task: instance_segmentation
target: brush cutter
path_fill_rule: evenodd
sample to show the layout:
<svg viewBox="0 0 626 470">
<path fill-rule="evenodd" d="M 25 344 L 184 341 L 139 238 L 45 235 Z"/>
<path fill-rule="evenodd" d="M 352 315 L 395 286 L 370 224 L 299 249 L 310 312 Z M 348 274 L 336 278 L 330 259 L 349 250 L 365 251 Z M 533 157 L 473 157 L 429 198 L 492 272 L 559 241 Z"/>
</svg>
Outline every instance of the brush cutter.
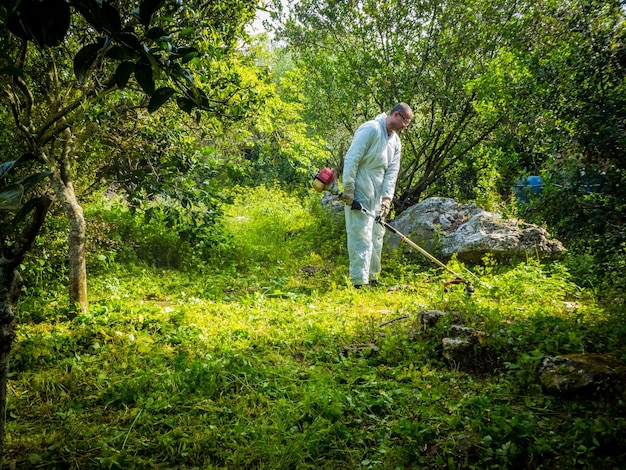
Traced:
<svg viewBox="0 0 626 470">
<path fill-rule="evenodd" d="M 444 284 L 444 290 L 447 291 L 450 286 L 454 284 L 464 284 L 466 292 L 470 295 L 474 293 L 474 288 L 471 283 L 463 279 L 462 277 L 424 249 L 409 239 L 398 230 L 387 222 L 384 218 L 379 215 L 377 216 L 362 206 L 356 199 L 351 206 L 352 210 L 357 210 L 373 218 L 378 223 L 391 232 L 399 236 L 401 242 L 403 241 L 433 262 L 447 271 L 456 278 Z M 472 276 L 476 277 L 474 274 L 468 271 Z"/>
<path fill-rule="evenodd" d="M 359 202 L 354 200 L 351 206 L 351 210 L 357 210 L 366 215 L 372 218 L 386 229 L 400 237 L 400 242 L 404 241 L 424 256 L 453 275 L 456 278 L 444 284 L 444 290 L 447 291 L 451 285 L 458 284 L 464 284 L 466 293 L 470 295 L 474 293 L 474 288 L 471 283 L 465 280 L 458 274 L 414 242 L 409 239 L 394 227 L 389 224 L 384 218 L 369 211 Z M 335 195 L 341 195 L 337 183 L 337 179 L 333 171 L 329 168 L 323 168 L 315 177 L 312 184 L 313 188 L 318 192 L 327 191 Z M 474 274 L 469 271 L 467 272 L 477 279 Z"/>
</svg>

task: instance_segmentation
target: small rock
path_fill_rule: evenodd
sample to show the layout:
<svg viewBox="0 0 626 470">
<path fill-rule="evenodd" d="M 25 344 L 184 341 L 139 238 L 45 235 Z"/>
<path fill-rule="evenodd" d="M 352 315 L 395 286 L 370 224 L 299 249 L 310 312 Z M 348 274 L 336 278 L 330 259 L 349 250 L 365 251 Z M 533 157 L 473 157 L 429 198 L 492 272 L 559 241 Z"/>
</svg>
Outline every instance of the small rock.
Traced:
<svg viewBox="0 0 626 470">
<path fill-rule="evenodd" d="M 540 382 L 545 392 L 549 394 L 563 396 L 594 396 L 600 394 L 616 394 L 622 397 L 626 390 L 626 364 L 610 354 L 579 354 L 549 357 L 543 359 L 539 368 L 539 374 Z"/>
</svg>

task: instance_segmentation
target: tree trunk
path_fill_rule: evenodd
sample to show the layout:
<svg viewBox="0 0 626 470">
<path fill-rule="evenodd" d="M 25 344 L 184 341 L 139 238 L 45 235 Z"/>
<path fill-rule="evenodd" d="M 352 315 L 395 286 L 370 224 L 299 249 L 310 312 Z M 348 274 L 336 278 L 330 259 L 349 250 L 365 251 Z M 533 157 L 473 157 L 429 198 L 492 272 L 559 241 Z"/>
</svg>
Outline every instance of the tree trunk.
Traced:
<svg viewBox="0 0 626 470">
<path fill-rule="evenodd" d="M 86 312 L 88 307 L 86 265 L 85 252 L 86 226 L 82 208 L 78 203 L 72 187 L 65 190 L 66 198 L 64 204 L 70 225 L 68 236 L 69 289 L 69 297 L 72 306 L 76 306 L 81 312 Z"/>
<path fill-rule="evenodd" d="M 6 417 L 6 405 L 7 385 L 9 369 L 9 358 L 15 336 L 14 325 L 14 314 L 11 306 L 10 295 L 10 290 L 13 283 L 13 265 L 6 259 L 1 257 L 0 262 L 0 466 L 1 468 L 4 452 L 5 427 Z"/>
<path fill-rule="evenodd" d="M 20 294 L 19 275 L 15 270 L 23 260 L 25 254 L 31 247 L 43 224 L 49 208 L 53 200 L 45 195 L 37 199 L 32 216 L 12 246 L 5 245 L 5 239 L 2 245 L 2 256 L 0 256 L 0 469 L 3 463 L 6 414 L 7 387 L 9 368 L 9 358 L 15 336 L 15 331 L 13 306 Z"/>
<path fill-rule="evenodd" d="M 73 186 L 71 182 L 67 183 L 56 178 L 56 174 L 53 178 L 53 185 L 58 198 L 62 205 L 68 218 L 70 226 L 68 236 L 68 257 L 69 279 L 69 293 L 70 307 L 82 312 L 86 312 L 88 308 L 87 284 L 85 250 L 86 230 L 86 224 L 83 213 L 83 210 L 76 197 Z"/>
<path fill-rule="evenodd" d="M 62 144 L 63 148 L 62 154 L 56 158 L 59 166 L 59 171 L 53 171 L 52 182 L 55 192 L 66 213 L 70 226 L 68 237 L 69 296 L 71 310 L 75 313 L 87 311 L 88 305 L 85 250 L 86 236 L 86 224 L 82 208 L 76 196 L 72 180 L 71 162 L 74 157 L 74 144 L 73 135 L 68 127 L 63 132 Z"/>
</svg>

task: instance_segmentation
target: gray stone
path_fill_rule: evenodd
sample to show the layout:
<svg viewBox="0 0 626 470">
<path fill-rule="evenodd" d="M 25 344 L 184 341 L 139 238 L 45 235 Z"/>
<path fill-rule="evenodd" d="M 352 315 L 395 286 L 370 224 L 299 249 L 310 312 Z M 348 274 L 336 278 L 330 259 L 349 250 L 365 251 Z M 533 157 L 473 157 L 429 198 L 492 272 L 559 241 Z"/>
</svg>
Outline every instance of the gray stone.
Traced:
<svg viewBox="0 0 626 470">
<path fill-rule="evenodd" d="M 555 239 L 543 228 L 514 219 L 505 219 L 499 215 L 479 208 L 474 204 L 458 204 L 453 199 L 433 197 L 413 206 L 402 213 L 391 225 L 408 238 L 435 256 L 445 261 L 455 254 L 461 262 L 478 263 L 486 254 L 490 254 L 501 260 L 509 260 L 518 258 L 535 257 L 542 259 L 556 259 L 562 256 L 565 250 L 561 242 Z M 400 248 L 401 240 L 399 236 L 388 231 L 385 240 L 385 246 L 391 250 Z M 403 245 L 406 252 L 411 252 L 412 248 L 408 245 Z"/>
<path fill-rule="evenodd" d="M 449 336 L 442 339 L 443 355 L 446 360 L 453 366 L 459 369 L 470 369 L 481 368 L 484 364 L 484 358 L 479 346 L 486 333 L 478 330 L 460 325 L 451 325 L 449 332 Z"/>
<path fill-rule="evenodd" d="M 541 385 L 546 393 L 559 396 L 592 396 L 600 394 L 616 394 L 622 397 L 626 390 L 626 364 L 612 355 L 594 354 L 577 354 L 549 357 L 545 357 L 541 362 L 538 373 Z"/>
<path fill-rule="evenodd" d="M 439 310 L 423 310 L 418 313 L 418 321 L 422 329 L 426 329 L 431 328 L 437 324 L 441 319 L 450 315 L 446 313 Z"/>
<path fill-rule="evenodd" d="M 334 217 L 338 219 L 343 219 L 344 211 L 344 205 L 339 198 L 338 195 L 335 195 L 325 190 L 321 199 L 321 203 L 322 207 L 329 208 Z"/>
</svg>

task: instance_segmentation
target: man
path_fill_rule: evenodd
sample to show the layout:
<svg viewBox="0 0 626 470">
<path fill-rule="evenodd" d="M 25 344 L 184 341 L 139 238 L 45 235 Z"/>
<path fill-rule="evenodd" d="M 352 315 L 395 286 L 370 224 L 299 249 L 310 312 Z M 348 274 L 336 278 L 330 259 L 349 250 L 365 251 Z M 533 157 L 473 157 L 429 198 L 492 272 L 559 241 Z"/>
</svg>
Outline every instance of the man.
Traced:
<svg viewBox="0 0 626 470">
<path fill-rule="evenodd" d="M 397 133 L 407 128 L 413 116 L 411 108 L 405 103 L 398 103 L 391 111 L 389 115 L 382 113 L 373 120 L 364 123 L 357 129 L 350 147 L 345 157 L 342 181 L 344 190 L 342 199 L 345 204 L 345 214 L 348 249 L 350 261 L 350 281 L 357 288 L 369 285 L 383 285 L 378 278 L 381 268 L 381 255 L 385 228 L 360 211 L 352 210 L 350 206 L 355 199 L 368 211 L 386 217 L 389 213 L 400 166 L 401 143 Z"/>
</svg>

